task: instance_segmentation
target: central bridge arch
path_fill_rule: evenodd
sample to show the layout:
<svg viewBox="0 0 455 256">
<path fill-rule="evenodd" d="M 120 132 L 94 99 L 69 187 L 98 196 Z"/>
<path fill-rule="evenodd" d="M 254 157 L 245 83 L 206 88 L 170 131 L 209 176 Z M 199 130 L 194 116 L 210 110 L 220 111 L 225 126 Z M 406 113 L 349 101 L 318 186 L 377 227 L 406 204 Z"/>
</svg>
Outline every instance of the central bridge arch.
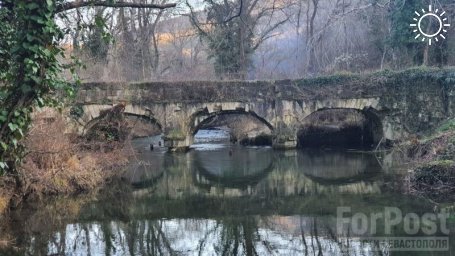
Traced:
<svg viewBox="0 0 455 256">
<path fill-rule="evenodd" d="M 211 112 L 210 114 L 207 108 L 203 110 L 195 113 L 192 117 L 192 124 L 191 128 L 194 135 L 202 126 L 203 126 L 208 124 L 213 121 L 214 118 L 225 115 L 244 115 L 252 117 L 256 119 L 273 131 L 273 126 L 265 119 L 256 114 L 255 112 L 251 111 L 245 111 L 245 109 L 226 110 L 222 110 L 215 112 Z"/>
<path fill-rule="evenodd" d="M 229 129 L 231 137 L 231 142 L 238 142 L 244 145 L 272 145 L 272 136 L 274 128 L 269 122 L 252 111 L 245 111 L 245 109 L 240 108 L 233 110 L 221 110 L 210 113 L 206 107 L 205 109 L 197 112 L 192 115 L 190 119 L 189 131 L 190 135 L 194 137 L 199 130 L 204 129 L 217 128 L 224 127 Z"/>
</svg>

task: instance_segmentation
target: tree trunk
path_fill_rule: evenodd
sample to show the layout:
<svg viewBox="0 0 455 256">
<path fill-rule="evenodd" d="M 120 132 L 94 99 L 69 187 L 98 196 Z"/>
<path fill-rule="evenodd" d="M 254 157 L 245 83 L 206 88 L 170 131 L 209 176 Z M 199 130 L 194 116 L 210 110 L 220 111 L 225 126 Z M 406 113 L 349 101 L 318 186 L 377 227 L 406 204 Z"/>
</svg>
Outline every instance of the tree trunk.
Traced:
<svg viewBox="0 0 455 256">
<path fill-rule="evenodd" d="M 430 44 L 428 43 L 427 42 L 424 49 L 422 65 L 425 66 L 429 66 L 429 62 L 430 48 Z M 427 34 L 431 34 L 431 31 L 433 23 L 433 19 L 430 19 L 430 21 L 426 31 Z M 433 5 L 433 1 L 430 1 L 430 4 Z M 430 38 L 429 40 L 431 40 Z"/>
<path fill-rule="evenodd" d="M 313 6 L 313 11 L 310 19 L 309 28 L 309 37 L 307 42 L 307 47 L 309 47 L 309 54 L 308 58 L 309 62 L 308 65 L 308 73 L 312 73 L 316 72 L 317 68 L 315 67 L 316 63 L 315 49 L 314 28 L 314 23 L 317 13 L 319 0 L 312 0 Z"/>
<path fill-rule="evenodd" d="M 423 60 L 422 65 L 424 66 L 428 66 L 429 64 L 429 45 L 427 44 L 424 49 L 423 58 Z"/>
<path fill-rule="evenodd" d="M 241 23 L 239 27 L 239 44 L 240 58 L 239 65 L 240 63 L 239 77 L 241 80 L 245 80 L 247 75 L 247 57 L 246 49 L 245 45 L 247 28 L 249 20 L 247 14 L 248 8 L 246 7 L 250 6 L 249 0 L 241 0 L 245 2 L 242 4 L 242 8 L 240 17 L 241 19 Z"/>
</svg>

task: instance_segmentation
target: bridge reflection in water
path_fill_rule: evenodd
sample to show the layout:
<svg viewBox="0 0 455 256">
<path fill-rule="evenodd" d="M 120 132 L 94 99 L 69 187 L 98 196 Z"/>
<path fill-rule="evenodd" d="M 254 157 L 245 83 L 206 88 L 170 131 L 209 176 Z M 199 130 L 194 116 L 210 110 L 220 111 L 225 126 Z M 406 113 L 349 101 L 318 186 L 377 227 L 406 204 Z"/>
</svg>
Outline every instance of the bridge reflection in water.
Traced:
<svg viewBox="0 0 455 256">
<path fill-rule="evenodd" d="M 360 242 L 360 237 L 338 236 L 336 228 L 336 206 L 348 206 L 367 214 L 387 206 L 399 207 L 404 213 L 409 212 L 423 213 L 432 211 L 430 204 L 405 197 L 384 187 L 384 180 L 388 179 L 381 168 L 381 163 L 374 154 L 368 153 L 329 151 L 275 151 L 269 148 L 248 148 L 225 144 L 198 144 L 189 154 L 169 154 L 163 149 L 148 150 L 150 139 L 142 139 L 135 142 L 141 153 L 137 162 L 132 165 L 127 177 L 132 182 L 134 189 L 121 188 L 121 192 L 102 193 L 93 201 L 85 202 L 69 213 L 61 209 L 74 209 L 74 205 L 67 207 L 60 202 L 50 203 L 33 214 L 29 211 L 19 212 L 13 216 L 30 223 L 47 223 L 41 226 L 29 225 L 9 229 L 10 237 L 18 237 L 16 246 L 23 249 L 22 253 L 33 255 L 263 255 L 348 255 L 342 251 L 349 248 L 351 255 L 381 255 L 388 254 L 386 247 Z M 393 230 L 393 236 L 403 236 L 403 230 Z M 75 203 L 65 198 L 65 204 Z M 381 231 L 373 236 L 384 236 Z"/>
<path fill-rule="evenodd" d="M 380 193 L 380 186 L 382 178 L 381 163 L 373 153 L 367 153 L 317 150 L 287 151 L 278 151 L 265 147 L 254 147 L 248 148 L 232 145 L 207 144 L 197 146 L 189 154 L 167 154 L 162 150 L 150 152 L 144 152 L 148 143 L 137 142 L 144 150 L 143 165 L 137 164 L 129 176 L 134 186 L 138 188 L 137 194 L 141 194 L 151 189 L 155 194 L 168 198 L 177 198 L 181 196 L 195 195 L 214 196 L 265 196 L 269 195 L 280 196 L 344 192 L 357 194 L 368 193 Z"/>
</svg>

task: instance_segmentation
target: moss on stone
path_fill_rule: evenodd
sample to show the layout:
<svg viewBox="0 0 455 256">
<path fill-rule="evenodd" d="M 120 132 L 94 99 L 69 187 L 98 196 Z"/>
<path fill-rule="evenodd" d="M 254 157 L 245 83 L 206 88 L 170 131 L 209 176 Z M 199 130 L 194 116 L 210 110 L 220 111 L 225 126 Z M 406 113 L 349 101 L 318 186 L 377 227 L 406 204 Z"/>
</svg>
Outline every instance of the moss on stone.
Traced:
<svg viewBox="0 0 455 256">
<path fill-rule="evenodd" d="M 165 140 L 182 140 L 186 139 L 186 136 L 184 132 L 179 129 L 174 129 L 172 130 L 171 130 L 164 136 Z"/>
<path fill-rule="evenodd" d="M 455 85 L 455 68 L 446 68 L 442 69 L 438 68 L 418 67 L 399 71 L 394 71 L 386 70 L 369 73 L 360 74 L 348 73 L 339 73 L 327 76 L 320 76 L 313 78 L 300 79 L 294 81 L 295 85 L 306 87 L 313 87 L 339 85 L 343 85 L 347 86 L 352 85 L 368 85 L 375 83 L 400 87 L 415 86 L 415 82 L 421 83 L 431 81 L 451 85 Z"/>
<path fill-rule="evenodd" d="M 322 76 L 313 78 L 309 78 L 305 79 L 295 80 L 295 84 L 299 86 L 304 86 L 304 87 L 308 86 L 315 87 L 324 86 L 328 86 L 338 84 L 344 84 L 351 83 L 355 81 L 361 80 L 362 76 L 357 74 L 349 74 L 344 73 L 340 74 L 336 74 L 328 76 Z"/>
</svg>

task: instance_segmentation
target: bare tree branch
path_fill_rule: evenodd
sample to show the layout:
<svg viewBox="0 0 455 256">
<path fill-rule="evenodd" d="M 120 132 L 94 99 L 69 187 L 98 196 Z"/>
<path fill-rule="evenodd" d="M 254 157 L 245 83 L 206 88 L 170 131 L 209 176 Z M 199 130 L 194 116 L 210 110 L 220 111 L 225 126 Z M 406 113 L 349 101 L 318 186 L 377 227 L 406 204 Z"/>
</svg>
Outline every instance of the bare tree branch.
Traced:
<svg viewBox="0 0 455 256">
<path fill-rule="evenodd" d="M 105 1 L 99 1 L 89 0 L 91 1 L 75 2 L 68 2 L 58 5 L 57 4 L 56 13 L 62 12 L 73 9 L 90 6 L 101 6 L 115 8 L 123 8 L 127 7 L 132 8 L 143 8 L 164 9 L 176 7 L 176 3 L 160 4 L 152 4 L 136 3 L 132 3 L 120 1 L 115 2 Z"/>
<path fill-rule="evenodd" d="M 273 37 L 277 35 L 275 34 L 269 34 L 272 32 L 280 26 L 287 22 L 289 19 L 289 17 L 276 23 L 272 26 L 271 26 L 261 34 L 257 40 L 255 46 L 254 44 L 253 48 L 255 51 L 262 43 L 268 39 Z"/>
<path fill-rule="evenodd" d="M 238 13 L 237 14 L 232 16 L 224 21 L 224 23 L 227 23 L 231 21 L 235 18 L 240 17 L 242 14 L 243 4 L 243 0 L 240 0 L 240 4 Z"/>
<path fill-rule="evenodd" d="M 210 39 L 210 38 L 207 33 L 201 26 L 201 22 L 198 21 L 197 15 L 194 10 L 192 6 L 189 4 L 188 0 L 186 0 L 186 4 L 190 11 L 190 15 L 188 15 L 189 18 L 191 23 L 195 26 L 199 33 L 206 37 Z"/>
</svg>

